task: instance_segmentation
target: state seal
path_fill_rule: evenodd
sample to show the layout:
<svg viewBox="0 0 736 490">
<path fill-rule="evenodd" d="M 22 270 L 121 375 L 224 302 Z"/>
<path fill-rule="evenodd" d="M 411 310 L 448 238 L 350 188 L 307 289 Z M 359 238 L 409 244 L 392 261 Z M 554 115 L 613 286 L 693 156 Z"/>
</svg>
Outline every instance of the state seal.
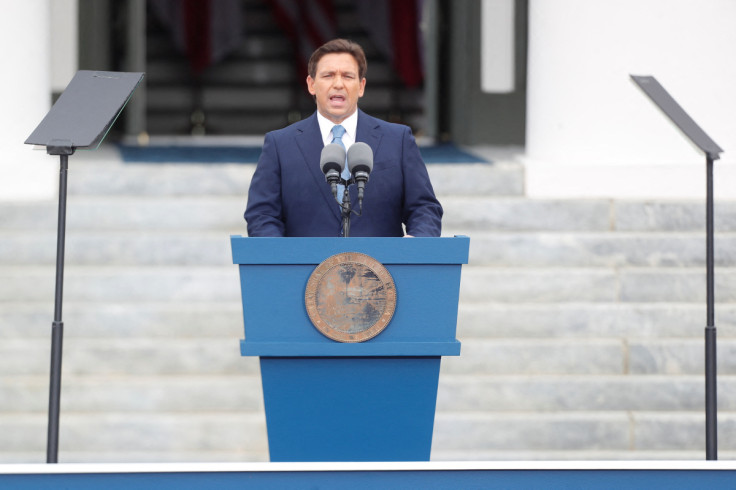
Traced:
<svg viewBox="0 0 736 490">
<path fill-rule="evenodd" d="M 395 310 L 397 297 L 394 282 L 389 272 L 380 262 L 365 254 L 354 252 L 345 252 L 330 257 L 317 266 L 310 276 L 305 293 L 306 308 L 311 322 L 322 334 L 335 341 L 351 343 L 362 342 L 373 338 L 387 327 Z"/>
</svg>

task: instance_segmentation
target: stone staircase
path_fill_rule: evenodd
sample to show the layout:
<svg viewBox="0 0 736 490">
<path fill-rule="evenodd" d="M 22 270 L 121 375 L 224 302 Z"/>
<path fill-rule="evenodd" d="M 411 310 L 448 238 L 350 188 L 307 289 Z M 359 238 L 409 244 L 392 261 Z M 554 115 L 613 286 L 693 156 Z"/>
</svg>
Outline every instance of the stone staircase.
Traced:
<svg viewBox="0 0 736 490">
<path fill-rule="evenodd" d="M 463 234 L 471 236 L 471 263 L 463 269 L 458 335 L 463 344 L 461 357 L 443 359 L 433 451 L 435 460 L 568 459 L 704 459 L 703 329 L 705 322 L 704 204 L 691 201 L 537 200 L 524 197 L 524 168 L 514 161 L 512 150 L 473 148 L 494 160 L 494 165 L 429 165 L 429 171 L 445 210 L 444 235 Z M 242 321 L 237 268 L 230 263 L 229 234 L 246 234 L 242 215 L 253 165 L 122 164 L 112 146 L 70 158 L 68 221 L 64 314 L 65 332 L 59 461 L 63 462 L 140 461 L 267 461 L 267 443 L 257 360 L 239 356 Z M 56 201 L 0 204 L 0 463 L 45 461 L 50 331 L 53 312 L 56 217 Z M 719 457 L 732 460 L 736 449 L 736 202 L 717 202 L 716 282 L 719 347 Z"/>
</svg>

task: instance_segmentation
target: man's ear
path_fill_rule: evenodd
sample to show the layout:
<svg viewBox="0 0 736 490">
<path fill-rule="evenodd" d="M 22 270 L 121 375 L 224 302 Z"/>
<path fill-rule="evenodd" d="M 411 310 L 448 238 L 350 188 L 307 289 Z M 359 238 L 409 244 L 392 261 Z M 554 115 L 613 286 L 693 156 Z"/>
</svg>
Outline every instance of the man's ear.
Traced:
<svg viewBox="0 0 736 490">
<path fill-rule="evenodd" d="M 314 79 L 310 76 L 308 75 L 306 79 L 308 90 L 311 95 L 315 95 L 314 84 Z"/>
</svg>

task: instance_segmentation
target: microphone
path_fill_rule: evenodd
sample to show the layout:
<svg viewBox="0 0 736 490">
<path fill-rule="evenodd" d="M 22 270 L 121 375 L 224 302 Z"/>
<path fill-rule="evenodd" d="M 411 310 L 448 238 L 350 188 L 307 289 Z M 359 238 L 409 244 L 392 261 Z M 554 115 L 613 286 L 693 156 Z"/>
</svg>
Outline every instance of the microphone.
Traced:
<svg viewBox="0 0 736 490">
<path fill-rule="evenodd" d="M 332 143 L 325 146 L 321 152 L 320 167 L 325 176 L 327 182 L 331 187 L 333 197 L 337 198 L 337 185 L 340 181 L 342 172 L 345 168 L 346 152 L 343 146 L 336 143 Z"/>
<path fill-rule="evenodd" d="M 348 168 L 357 184 L 358 192 L 358 198 L 361 209 L 365 186 L 369 179 L 373 166 L 373 152 L 369 145 L 363 142 L 356 142 L 347 150 L 347 162 Z"/>
</svg>

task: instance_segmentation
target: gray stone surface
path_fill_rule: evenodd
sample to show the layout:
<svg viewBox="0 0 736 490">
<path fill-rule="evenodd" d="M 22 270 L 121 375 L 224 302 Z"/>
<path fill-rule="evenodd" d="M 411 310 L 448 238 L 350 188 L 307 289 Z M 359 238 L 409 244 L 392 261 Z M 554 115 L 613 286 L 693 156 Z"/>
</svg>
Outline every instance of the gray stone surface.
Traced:
<svg viewBox="0 0 736 490">
<path fill-rule="evenodd" d="M 127 164 L 122 166 L 114 165 L 101 168 L 93 163 L 79 165 L 72 161 L 73 167 L 69 178 L 68 191 L 71 196 L 79 195 L 118 196 L 140 195 L 153 197 L 168 196 L 237 196 L 243 199 L 247 192 L 256 165 L 234 164 L 192 164 L 188 165 L 164 164 Z"/>
<path fill-rule="evenodd" d="M 574 268 L 549 268 L 541 269 L 478 267 L 469 267 L 462 272 L 461 301 L 466 302 L 548 303 L 555 302 L 611 302 L 617 299 L 619 286 L 615 271 L 610 270 Z"/>
<path fill-rule="evenodd" d="M 239 339 L 244 336 L 242 306 L 239 299 L 231 302 L 200 302 L 176 303 L 158 302 L 134 303 L 112 302 L 96 303 L 65 301 L 63 315 L 65 326 L 65 338 L 122 338 L 141 337 L 153 339 L 207 337 Z M 53 298 L 47 301 L 5 303 L 0 311 L 0 339 L 21 338 L 48 339 L 53 317 Z"/>
<path fill-rule="evenodd" d="M 702 338 L 706 317 L 706 304 L 694 303 L 587 303 L 582 302 L 560 303 L 549 303 L 465 302 L 460 305 L 458 315 L 458 334 L 461 339 L 472 337 L 493 338 L 588 338 L 673 337 Z M 723 332 L 732 337 L 736 331 L 736 304 L 719 304 L 716 310 L 716 325 L 726 328 Z"/>
<path fill-rule="evenodd" d="M 494 339 L 490 340 L 468 339 L 463 342 L 461 357 L 449 357 L 443 360 L 443 372 L 450 374 L 481 375 L 505 375 L 512 374 L 527 375 L 538 374 L 559 375 L 582 374 L 622 374 L 624 369 L 625 345 L 619 340 L 579 340 L 575 342 L 553 339 Z"/>
<path fill-rule="evenodd" d="M 572 416 L 581 411 L 699 411 L 703 408 L 704 392 L 704 380 L 702 375 L 653 375 L 643 376 L 632 373 L 624 375 L 572 375 L 558 376 L 553 374 L 529 375 L 524 374 L 472 376 L 456 375 L 443 368 L 438 397 L 438 410 L 442 412 L 488 412 L 490 417 L 492 412 L 568 412 Z M 718 388 L 720 411 L 736 411 L 736 377 L 732 375 L 720 375 Z"/>
<path fill-rule="evenodd" d="M 690 231 L 699 230 L 705 233 L 705 201 L 618 201 L 615 207 L 615 215 L 616 231 Z M 736 202 L 724 201 L 718 201 L 714 206 L 714 228 L 720 232 L 732 232 L 736 230 Z"/>
<path fill-rule="evenodd" d="M 523 167 L 519 164 L 499 162 L 491 164 L 453 164 L 449 165 L 433 164 L 426 166 L 436 194 L 442 203 L 446 199 L 455 196 L 487 196 L 491 195 L 502 196 L 522 196 L 524 189 L 524 182 Z M 473 178 L 468 178 L 469 174 Z"/>
<path fill-rule="evenodd" d="M 571 233 L 567 234 L 546 232 L 508 233 L 471 232 L 467 233 L 471 238 L 470 263 L 480 265 L 491 265 L 499 267 L 551 267 L 555 266 L 586 267 L 696 267 L 705 268 L 704 234 L 699 233 L 663 233 L 659 232 L 643 234 L 606 232 L 600 233 Z M 720 234 L 716 242 L 715 257 L 717 267 L 733 267 L 736 263 L 736 236 L 731 234 Z M 445 230 L 447 235 L 464 234 L 460 231 Z"/>
<path fill-rule="evenodd" d="M 462 341 L 462 356 L 442 359 L 432 459 L 464 459 L 703 459 L 703 328 L 705 323 L 704 204 L 697 201 L 540 200 L 523 197 L 523 169 L 507 152 L 493 153 L 491 165 L 430 165 L 428 169 L 445 209 L 444 235 L 465 234 L 471 237 L 470 264 L 463 268 L 457 337 Z M 267 448 L 258 361 L 238 354 L 243 332 L 238 273 L 230 261 L 229 235 L 246 233 L 242 216 L 253 165 L 121 165 L 113 149 L 75 155 L 71 168 L 64 313 L 65 330 L 60 461 L 67 462 L 192 461 L 267 461 Z M 0 462 L 44 462 L 50 333 L 53 314 L 56 202 L 2 203 L 0 214 Z M 716 322 L 718 329 L 720 459 L 735 459 L 736 395 L 736 202 L 716 203 Z"/>
<path fill-rule="evenodd" d="M 705 369 L 703 336 L 699 339 L 686 340 L 680 339 L 659 339 L 633 340 L 629 342 L 631 372 L 635 374 L 703 374 Z M 720 375 L 731 375 L 736 374 L 736 343 L 733 338 L 723 338 L 718 341 L 717 370 Z"/>
<path fill-rule="evenodd" d="M 246 375 L 257 373 L 257 363 L 240 357 L 239 339 L 233 338 L 165 339 L 134 338 L 130 339 L 78 339 L 70 340 L 64 344 L 63 371 L 65 375 L 108 376 L 136 376 L 177 375 L 186 376 L 209 375 Z M 50 340 L 37 339 L 12 339 L 4 341 L 0 347 L 0 371 L 9 375 L 41 375 L 48 372 L 49 350 Z"/>
<path fill-rule="evenodd" d="M 99 267 L 65 267 L 64 297 L 72 301 L 103 302 L 155 302 L 166 301 L 193 302 L 231 302 L 240 300 L 239 279 L 237 267 L 203 267 L 199 266 L 142 268 L 117 266 Z M 54 298 L 55 275 L 53 267 L 42 268 L 36 267 L 9 267 L 0 269 L 0 301 L 42 301 L 49 298 Z"/>
<path fill-rule="evenodd" d="M 621 301 L 654 302 L 681 302 L 706 303 L 706 270 L 698 268 L 634 268 L 620 270 L 621 284 Z M 719 302 L 732 303 L 736 301 L 736 269 L 721 267 L 714 273 L 715 287 L 715 300 Z"/>
<path fill-rule="evenodd" d="M 210 412 L 223 411 L 260 413 L 263 409 L 260 378 L 256 369 L 252 375 L 244 376 L 237 374 L 216 375 L 198 374 L 187 376 L 152 375 L 143 377 L 134 371 L 123 375 L 112 375 L 103 372 L 89 376 L 73 374 L 64 376 L 63 385 L 64 394 L 62 410 L 76 412 Z M 11 412 L 21 407 L 28 413 L 46 413 L 48 406 L 48 376 L 32 375 L 0 380 L 0 412 Z"/>
<path fill-rule="evenodd" d="M 66 260 L 69 264 L 103 266 L 110 264 L 135 266 L 184 265 L 200 266 L 205 265 L 226 265 L 232 263 L 229 236 L 221 232 L 203 232 L 199 233 L 181 232 L 162 233 L 153 231 L 145 232 L 88 232 L 71 232 L 66 240 Z M 56 233 L 7 233 L 0 237 L 0 265 L 54 265 L 56 260 Z"/>
<path fill-rule="evenodd" d="M 214 231 L 237 234 L 246 234 L 245 222 L 243 218 L 246 202 L 245 196 L 152 196 L 144 198 L 140 196 L 85 196 L 70 196 L 67 205 L 67 232 L 70 237 L 77 230 L 104 231 L 132 231 L 143 232 L 167 230 Z M 37 202 L 25 204 L 4 204 L 0 209 L 0 226 L 5 230 L 29 230 L 55 233 L 57 222 L 57 202 Z"/>
<path fill-rule="evenodd" d="M 481 412 L 474 413 L 439 413 L 436 417 L 433 445 L 448 450 L 480 451 L 487 450 L 553 450 L 609 449 L 622 450 L 630 447 L 629 418 L 625 413 L 612 412 L 580 413 L 573 416 L 561 413 L 522 413 L 510 414 L 496 413 L 491 417 Z"/>
<path fill-rule="evenodd" d="M 633 419 L 636 447 L 645 450 L 667 450 L 674 451 L 689 447 L 694 448 L 705 448 L 705 418 L 703 413 L 695 412 L 665 413 L 651 412 L 633 413 Z M 736 432 L 736 421 L 733 412 L 719 413 L 718 421 L 719 431 L 718 447 L 726 451 L 733 451 L 736 447 L 736 440 L 733 436 Z"/>
<path fill-rule="evenodd" d="M 476 231 L 544 231 L 548 230 L 563 231 L 606 231 L 611 229 L 610 215 L 611 211 L 610 203 L 605 200 L 574 200 L 570 201 L 548 200 L 533 200 L 522 198 L 499 198 L 470 196 L 466 197 L 455 196 L 442 202 L 444 210 L 443 226 L 455 230 L 464 230 L 466 235 Z"/>
</svg>

